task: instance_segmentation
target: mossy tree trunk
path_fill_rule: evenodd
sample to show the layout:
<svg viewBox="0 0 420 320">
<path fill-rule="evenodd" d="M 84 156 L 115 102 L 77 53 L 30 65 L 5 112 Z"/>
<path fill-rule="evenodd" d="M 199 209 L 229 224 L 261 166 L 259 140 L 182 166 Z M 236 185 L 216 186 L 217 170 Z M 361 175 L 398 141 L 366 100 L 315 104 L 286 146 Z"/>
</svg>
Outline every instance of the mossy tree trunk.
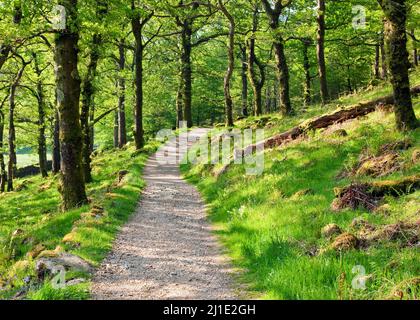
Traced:
<svg viewBox="0 0 420 320">
<path fill-rule="evenodd" d="M 386 80 L 388 76 L 388 71 L 385 46 L 384 40 L 384 36 L 382 35 L 380 44 L 381 62 L 381 78 L 382 80 Z"/>
<path fill-rule="evenodd" d="M 410 130 L 414 129 L 418 127 L 418 121 L 414 112 L 410 91 L 409 72 L 410 63 L 409 62 L 409 55 L 407 49 L 406 23 L 407 15 L 406 0 L 378 0 L 385 16 L 385 41 L 387 54 L 387 58 L 391 76 L 391 82 L 393 86 L 394 96 L 395 101 L 394 106 L 397 129 L 401 131 Z"/>
<path fill-rule="evenodd" d="M 192 114 L 192 64 L 191 60 L 192 46 L 192 19 L 185 19 L 184 21 L 177 23 L 182 27 L 181 38 L 182 51 L 181 56 L 181 71 L 182 91 L 183 120 L 187 122 L 187 125 L 190 129 L 193 125 Z"/>
<path fill-rule="evenodd" d="M 91 165 L 91 154 L 93 150 L 93 133 L 91 123 L 90 125 L 91 115 L 94 111 L 94 99 L 95 91 L 94 81 L 96 76 L 98 63 L 100 58 L 100 51 L 102 43 L 102 35 L 99 33 L 94 33 L 92 37 L 91 46 L 89 56 L 89 62 L 87 68 L 87 72 L 82 82 L 82 95 L 81 122 L 83 141 L 82 155 L 83 163 L 83 170 L 86 184 L 92 182 Z M 96 0 L 96 17 L 100 23 L 102 22 L 104 17 L 108 12 L 108 8 L 106 2 L 100 0 Z"/>
<path fill-rule="evenodd" d="M 284 41 L 281 35 L 279 21 L 284 8 L 289 5 L 292 1 L 290 0 L 284 3 L 280 0 L 274 1 L 274 8 L 270 5 L 272 1 L 262 0 L 265 10 L 269 20 L 269 24 L 272 31 L 274 39 L 273 44 L 276 63 L 277 76 L 279 81 L 279 94 L 280 110 L 283 115 L 289 115 L 293 112 L 290 99 L 289 76 L 289 71 L 284 51 Z"/>
<path fill-rule="evenodd" d="M 224 85 L 225 107 L 226 126 L 231 127 L 234 125 L 233 118 L 233 101 L 230 90 L 231 84 L 231 80 L 233 75 L 235 62 L 234 50 L 235 44 L 235 22 L 234 18 L 227 9 L 224 4 L 222 0 L 217 1 L 221 10 L 229 22 L 228 59 L 228 68 L 224 80 Z"/>
<path fill-rule="evenodd" d="M 310 64 L 308 52 L 311 44 L 311 40 L 309 39 L 302 39 L 303 51 L 303 67 L 305 75 L 304 94 L 304 101 L 305 105 L 309 105 L 311 102 L 311 82 L 312 80 L 310 72 Z"/>
<path fill-rule="evenodd" d="M 326 68 L 325 57 L 325 17 L 326 9 L 325 0 L 318 0 L 317 7 L 318 12 L 317 19 L 317 26 L 318 24 L 317 33 L 317 49 L 318 69 L 320 84 L 320 91 L 322 105 L 328 102 L 329 96 Z"/>
<path fill-rule="evenodd" d="M 132 30 L 135 40 L 135 97 L 134 120 L 134 138 L 137 151 L 138 150 L 143 149 L 145 142 L 144 138 L 143 119 L 143 102 L 144 98 L 143 85 L 143 55 L 145 46 L 143 42 L 143 30 L 145 26 L 152 17 L 153 12 L 143 19 L 138 11 L 134 1 L 132 1 L 132 9 L 133 15 L 131 19 Z"/>
<path fill-rule="evenodd" d="M 4 143 L 4 132 L 5 116 L 3 112 L 3 108 L 4 102 L 0 107 L 0 193 L 6 192 L 5 191 L 7 180 L 7 174 L 5 166 L 4 149 L 3 151 Z"/>
<path fill-rule="evenodd" d="M 117 135 L 118 139 L 118 147 L 121 148 L 127 144 L 126 118 L 125 107 L 126 81 L 124 75 L 125 67 L 126 63 L 125 48 L 125 44 L 124 40 L 121 40 L 119 46 L 119 63 L 118 63 L 120 75 L 118 79 L 119 96 L 118 101 L 117 124 L 118 131 Z"/>
<path fill-rule="evenodd" d="M 58 110 L 55 110 L 54 116 L 53 127 L 53 134 L 52 132 L 53 137 L 52 158 L 52 170 L 53 174 L 57 174 L 60 172 L 61 162 L 60 143 L 60 139 L 59 135 L 60 133 L 59 114 Z"/>
<path fill-rule="evenodd" d="M 9 99 L 9 125 L 8 123 L 9 130 L 8 135 L 9 155 L 8 166 L 7 191 L 12 192 L 14 189 L 13 182 L 16 169 L 17 160 L 16 153 L 16 139 L 15 118 L 16 99 L 16 92 L 23 74 L 26 67 L 29 63 L 22 60 L 22 66 L 10 88 Z"/>
<path fill-rule="evenodd" d="M 241 75 L 242 85 L 241 90 L 242 112 L 242 116 L 247 117 L 249 116 L 248 107 L 248 80 L 247 75 L 248 71 L 247 56 L 247 51 L 246 46 L 242 45 L 240 45 L 241 67 Z"/>
<path fill-rule="evenodd" d="M 251 86 L 253 90 L 253 113 L 255 116 L 259 116 L 263 114 L 262 101 L 262 91 L 265 81 L 265 66 L 261 63 L 257 57 L 255 52 L 256 40 L 255 38 L 258 27 L 259 19 L 259 6 L 255 5 L 253 13 L 253 18 L 252 31 L 253 33 L 248 41 L 248 73 Z M 255 69 L 255 64 L 259 69 L 259 77 Z"/>
<path fill-rule="evenodd" d="M 60 135 L 61 167 L 61 178 L 59 190 L 62 197 L 62 210 L 66 211 L 83 205 L 88 203 L 85 189 L 85 185 L 82 162 L 82 143 L 83 141 L 81 128 L 79 107 L 81 87 L 81 83 L 78 71 L 78 44 L 79 38 L 77 20 L 77 0 L 62 0 L 57 3 L 65 7 L 67 16 L 66 29 L 57 31 L 55 42 L 55 54 L 57 97 L 59 117 Z"/>
<path fill-rule="evenodd" d="M 35 72 L 37 76 L 37 82 L 36 87 L 38 107 L 38 153 L 40 172 L 43 178 L 48 177 L 47 158 L 47 154 L 46 137 L 45 133 L 46 129 L 46 124 L 45 120 L 46 114 L 46 107 L 44 91 L 43 83 L 41 78 L 43 70 L 40 67 L 38 57 L 35 53 L 33 56 L 34 58 Z"/>
</svg>

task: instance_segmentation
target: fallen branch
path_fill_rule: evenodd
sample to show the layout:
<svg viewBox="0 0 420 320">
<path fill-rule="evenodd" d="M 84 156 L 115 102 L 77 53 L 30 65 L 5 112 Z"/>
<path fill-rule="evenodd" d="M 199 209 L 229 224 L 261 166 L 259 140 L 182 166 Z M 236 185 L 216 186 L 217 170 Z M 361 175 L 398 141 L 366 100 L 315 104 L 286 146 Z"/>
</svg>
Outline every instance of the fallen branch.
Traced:
<svg viewBox="0 0 420 320">
<path fill-rule="evenodd" d="M 358 104 L 336 111 L 333 113 L 321 116 L 304 122 L 288 131 L 270 138 L 266 140 L 253 145 L 251 145 L 239 151 L 235 154 L 245 156 L 251 154 L 257 150 L 262 149 L 262 145 L 266 149 L 274 148 L 293 141 L 311 131 L 324 128 L 366 115 L 375 111 L 378 105 L 386 105 L 394 103 L 393 95 L 380 98 L 366 102 L 362 102 Z M 411 88 L 411 93 L 414 95 L 420 94 L 420 85 Z"/>
</svg>

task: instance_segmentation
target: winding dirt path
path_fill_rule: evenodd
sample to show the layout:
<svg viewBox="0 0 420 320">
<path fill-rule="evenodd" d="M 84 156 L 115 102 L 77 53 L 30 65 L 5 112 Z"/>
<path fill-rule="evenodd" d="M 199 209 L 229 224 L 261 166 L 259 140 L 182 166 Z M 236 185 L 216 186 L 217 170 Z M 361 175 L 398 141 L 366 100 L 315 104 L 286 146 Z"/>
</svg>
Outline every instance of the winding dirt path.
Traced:
<svg viewBox="0 0 420 320">
<path fill-rule="evenodd" d="M 123 227 L 114 244 L 112 251 L 94 275 L 92 289 L 92 298 L 101 300 L 136 299 L 146 300 L 151 299 L 236 299 L 230 274 L 232 271 L 227 260 L 221 253 L 220 247 L 211 232 L 211 227 L 206 218 L 205 206 L 197 190 L 181 178 L 178 164 L 161 164 L 155 154 L 149 159 L 144 171 L 144 178 L 147 184 L 136 213 L 129 222 Z M 172 139 L 166 145 L 167 154 L 181 158 L 187 150 L 178 150 L 176 139 Z M 198 138 L 207 133 L 206 129 L 194 129 L 188 136 Z"/>
</svg>

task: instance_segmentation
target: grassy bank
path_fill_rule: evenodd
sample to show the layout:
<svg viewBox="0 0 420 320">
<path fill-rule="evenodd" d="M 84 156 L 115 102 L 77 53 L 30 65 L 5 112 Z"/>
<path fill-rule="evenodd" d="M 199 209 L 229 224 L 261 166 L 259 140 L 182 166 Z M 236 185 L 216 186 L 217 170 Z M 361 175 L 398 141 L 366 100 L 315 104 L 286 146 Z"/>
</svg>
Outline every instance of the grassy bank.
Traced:
<svg viewBox="0 0 420 320">
<path fill-rule="evenodd" d="M 345 210 L 339 213 L 332 211 L 331 204 L 335 197 L 333 188 L 345 186 L 355 181 L 375 181 L 383 179 L 397 179 L 419 173 L 420 165 L 412 161 L 413 151 L 420 148 L 420 129 L 407 135 L 397 133 L 394 129 L 394 118 L 391 113 L 377 112 L 366 117 L 320 132 L 290 145 L 265 152 L 265 170 L 261 176 L 246 176 L 244 165 L 232 165 L 227 172 L 217 177 L 212 165 L 184 165 L 182 169 L 186 177 L 199 188 L 209 205 L 209 215 L 219 237 L 228 250 L 235 266 L 243 270 L 241 281 L 249 286 L 251 295 L 267 299 L 374 299 L 395 298 L 412 299 L 419 298 L 420 288 L 420 253 L 418 245 L 408 245 L 404 238 L 393 241 L 381 241 L 368 247 L 343 251 L 329 250 L 332 240 L 321 236 L 321 230 L 328 224 L 337 224 L 343 231 L 354 232 L 354 219 L 360 219 L 377 228 L 402 221 L 407 222 L 420 221 L 420 191 L 396 198 L 387 197 L 383 200 L 384 210 L 373 213 L 365 209 Z M 402 140 L 411 141 L 411 147 L 399 153 L 402 168 L 379 179 L 365 175 L 337 177 L 343 170 L 355 167 L 362 154 L 379 155 L 382 145 Z M 300 122 L 325 111 L 315 105 L 306 112 L 298 112 L 295 117 L 283 120 L 277 115 L 271 116 L 266 128 L 266 137 L 285 131 Z M 337 105 L 349 105 L 390 93 L 390 86 L 384 86 L 344 98 L 329 105 L 326 109 L 334 109 Z M 352 283 L 358 274 L 353 272 L 356 266 L 363 266 L 366 272 L 366 288 L 362 290 L 355 288 Z M 237 122 L 236 127 L 247 128 L 258 122 L 257 117 Z M 420 117 L 420 101 L 417 97 L 414 101 L 416 113 Z M 338 136 L 334 133 L 339 129 L 347 131 L 347 136 Z M 414 74 L 412 84 L 418 84 L 418 74 Z"/>
<path fill-rule="evenodd" d="M 30 299 L 85 299 L 89 297 L 89 281 L 62 289 L 53 289 L 49 283 L 38 284 L 35 280 L 34 267 L 35 261 L 30 256 L 38 255 L 40 251 L 48 252 L 52 250 L 69 252 L 86 260 L 94 266 L 98 265 L 106 255 L 119 228 L 135 210 L 144 183 L 141 176 L 143 166 L 148 155 L 156 149 L 155 145 L 149 145 L 144 153 L 135 153 L 133 146 L 120 150 L 99 152 L 93 159 L 93 172 L 94 182 L 86 187 L 91 204 L 62 214 L 58 209 L 60 198 L 57 189 L 58 177 L 50 177 L 46 179 L 35 177 L 16 181 L 17 191 L 0 195 L 0 298 L 10 298 L 23 290 L 26 297 Z M 67 280 L 78 278 L 90 279 L 88 274 L 66 273 Z"/>
</svg>

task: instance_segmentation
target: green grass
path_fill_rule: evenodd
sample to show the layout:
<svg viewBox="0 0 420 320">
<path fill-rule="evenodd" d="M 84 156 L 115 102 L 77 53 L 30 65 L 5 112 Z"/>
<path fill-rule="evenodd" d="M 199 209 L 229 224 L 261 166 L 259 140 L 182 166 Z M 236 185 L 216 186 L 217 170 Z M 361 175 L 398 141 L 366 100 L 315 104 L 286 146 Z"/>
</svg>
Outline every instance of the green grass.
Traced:
<svg viewBox="0 0 420 320">
<path fill-rule="evenodd" d="M 91 201 L 90 205 L 78 209 L 63 213 L 58 210 L 60 199 L 57 189 L 58 177 L 52 177 L 45 179 L 38 177 L 16 180 L 16 184 L 21 191 L 17 192 L 7 193 L 0 195 L 0 298 L 11 298 L 24 284 L 23 279 L 30 275 L 34 276 L 34 262 L 27 258 L 27 253 L 31 251 L 36 245 L 41 244 L 51 251 L 60 245 L 66 251 L 81 257 L 95 266 L 99 265 L 111 248 L 112 242 L 121 225 L 125 223 L 130 215 L 134 212 L 144 183 L 141 177 L 144 164 L 148 154 L 156 149 L 156 145 L 152 144 L 147 147 L 145 152 L 136 154 L 131 146 L 124 150 L 100 152 L 93 160 L 93 172 L 94 182 L 87 186 L 88 197 Z M 89 297 L 89 283 L 57 290 L 52 288 L 50 283 L 32 285 L 27 298 L 36 299 L 85 299 Z M 99 219 L 87 216 L 94 204 L 105 209 L 105 215 Z M 122 170 L 128 170 L 129 174 L 124 177 L 122 183 L 117 184 L 117 173 Z M 23 234 L 14 239 L 10 236 L 16 229 L 21 229 Z M 63 244 L 63 237 L 72 232 L 72 241 Z M 66 274 L 68 279 L 80 277 L 88 278 L 89 275 Z"/>
<path fill-rule="evenodd" d="M 394 199 L 386 199 L 390 206 L 389 215 L 373 214 L 361 209 L 354 211 L 349 210 L 339 213 L 332 212 L 330 206 L 334 198 L 333 188 L 350 184 L 351 179 L 337 180 L 337 176 L 344 168 L 355 164 L 360 154 L 367 151 L 373 154 L 384 144 L 409 137 L 416 145 L 402 154 L 403 158 L 407 160 L 404 169 L 385 178 L 392 179 L 419 173 L 420 165 L 411 165 L 409 160 L 414 148 L 420 148 L 420 128 L 406 136 L 395 131 L 393 115 L 377 112 L 361 120 L 345 124 L 344 128 L 349 133 L 348 137 L 341 138 L 318 132 L 304 141 L 265 153 L 265 171 L 260 177 L 246 176 L 244 165 L 232 165 L 228 171 L 217 178 L 213 175 L 213 168 L 208 165 L 184 165 L 182 169 L 186 177 L 199 188 L 209 205 L 209 214 L 220 240 L 226 246 L 235 266 L 243 270 L 239 280 L 248 285 L 251 295 L 267 299 L 379 299 L 390 298 L 395 290 L 406 281 L 420 276 L 420 253 L 418 248 L 403 247 L 399 242 L 380 243 L 365 250 L 354 250 L 340 254 L 330 251 L 313 256 L 307 254 L 314 248 L 325 249 L 331 242 L 321 237 L 321 228 L 330 223 L 337 223 L 342 229 L 349 230 L 353 219 L 361 217 L 378 226 L 401 221 L 417 221 L 419 217 L 420 192 Z M 286 130 L 292 126 L 321 112 L 318 106 L 304 114 L 298 113 L 294 118 L 279 120 L 268 129 L 267 137 Z M 360 100 L 374 98 L 389 93 L 390 87 L 381 87 L 376 91 L 370 90 L 355 96 L 343 98 L 340 105 L 353 104 Z M 369 277 L 366 290 L 352 289 L 353 267 L 363 265 Z M 292 196 L 303 189 L 313 189 L 313 194 L 296 197 Z M 418 298 L 418 289 L 405 292 L 404 298 Z M 255 119 L 238 122 L 239 127 L 248 127 Z M 420 117 L 420 100 L 415 98 L 415 111 Z M 418 73 L 415 76 L 413 83 L 418 82 Z M 360 180 L 373 180 L 361 176 Z"/>
</svg>

